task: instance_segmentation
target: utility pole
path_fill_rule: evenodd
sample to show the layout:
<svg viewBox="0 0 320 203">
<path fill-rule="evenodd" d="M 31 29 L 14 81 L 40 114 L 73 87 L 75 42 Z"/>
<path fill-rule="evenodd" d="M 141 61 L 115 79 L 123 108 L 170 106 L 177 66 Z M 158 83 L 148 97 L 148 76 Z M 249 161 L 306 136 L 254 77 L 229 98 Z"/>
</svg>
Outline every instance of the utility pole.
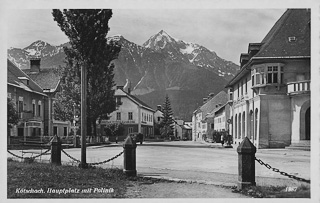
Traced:
<svg viewBox="0 0 320 203">
<path fill-rule="evenodd" d="M 81 168 L 87 168 L 88 166 L 88 164 L 86 162 L 86 144 L 87 126 L 87 113 L 86 115 L 87 107 L 87 101 L 86 103 L 87 97 L 87 77 L 86 64 L 83 64 L 81 68 L 81 162 L 79 166 Z"/>
</svg>

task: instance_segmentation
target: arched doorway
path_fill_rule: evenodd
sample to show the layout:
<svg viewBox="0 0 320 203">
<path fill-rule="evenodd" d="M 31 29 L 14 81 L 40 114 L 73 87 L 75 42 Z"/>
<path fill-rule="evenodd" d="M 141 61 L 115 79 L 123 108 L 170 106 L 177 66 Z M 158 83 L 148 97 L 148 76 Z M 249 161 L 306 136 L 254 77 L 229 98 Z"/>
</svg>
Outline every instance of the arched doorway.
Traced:
<svg viewBox="0 0 320 203">
<path fill-rule="evenodd" d="M 310 131 L 311 127 L 310 118 L 310 107 L 309 107 L 306 112 L 305 115 L 305 138 L 306 140 L 310 140 Z"/>
<path fill-rule="evenodd" d="M 300 114 L 300 140 L 310 140 L 310 136 L 311 132 L 310 131 L 311 127 L 310 114 L 310 101 L 306 101 L 301 107 Z"/>
</svg>

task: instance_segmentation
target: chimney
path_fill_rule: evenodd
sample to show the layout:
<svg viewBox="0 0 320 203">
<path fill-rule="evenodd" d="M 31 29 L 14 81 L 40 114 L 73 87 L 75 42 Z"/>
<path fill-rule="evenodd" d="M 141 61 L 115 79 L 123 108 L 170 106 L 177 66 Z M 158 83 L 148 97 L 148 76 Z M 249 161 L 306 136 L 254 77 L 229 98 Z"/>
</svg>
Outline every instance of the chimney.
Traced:
<svg viewBox="0 0 320 203">
<path fill-rule="evenodd" d="M 209 96 L 209 98 L 213 98 L 215 94 L 214 93 L 210 93 Z"/>
<path fill-rule="evenodd" d="M 207 101 L 207 98 L 203 98 L 203 103 L 204 105 Z"/>
<path fill-rule="evenodd" d="M 120 89 L 123 90 L 124 86 L 116 86 L 116 89 Z"/>
<path fill-rule="evenodd" d="M 39 73 L 40 71 L 40 66 L 41 58 L 30 58 L 30 72 L 35 73 Z"/>
<path fill-rule="evenodd" d="M 161 105 L 157 105 L 157 110 L 162 111 L 162 106 Z"/>
<path fill-rule="evenodd" d="M 128 94 L 132 93 L 131 92 L 131 82 L 130 80 L 128 90 Z"/>
</svg>

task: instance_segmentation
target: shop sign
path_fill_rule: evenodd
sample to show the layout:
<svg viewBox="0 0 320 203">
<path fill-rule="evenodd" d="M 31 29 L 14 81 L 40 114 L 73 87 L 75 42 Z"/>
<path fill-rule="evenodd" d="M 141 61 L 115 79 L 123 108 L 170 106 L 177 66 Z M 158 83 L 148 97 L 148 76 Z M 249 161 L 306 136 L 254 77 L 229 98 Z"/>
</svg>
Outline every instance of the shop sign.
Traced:
<svg viewBox="0 0 320 203">
<path fill-rule="evenodd" d="M 41 123 L 33 122 L 27 122 L 26 125 L 28 127 L 33 127 L 33 126 L 37 127 L 41 126 Z"/>
</svg>

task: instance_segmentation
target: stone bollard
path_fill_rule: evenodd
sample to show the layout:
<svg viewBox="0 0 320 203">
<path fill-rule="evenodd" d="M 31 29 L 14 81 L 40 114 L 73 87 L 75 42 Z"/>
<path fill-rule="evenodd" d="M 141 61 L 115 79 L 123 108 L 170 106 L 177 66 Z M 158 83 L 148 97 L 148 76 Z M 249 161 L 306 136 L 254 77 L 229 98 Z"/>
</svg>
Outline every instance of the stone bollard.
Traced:
<svg viewBox="0 0 320 203">
<path fill-rule="evenodd" d="M 51 144 L 51 162 L 52 164 L 61 165 L 61 143 L 62 145 L 60 138 L 56 136 L 52 139 Z"/>
<path fill-rule="evenodd" d="M 238 183 L 238 189 L 240 190 L 245 188 L 246 187 L 251 186 L 255 186 L 256 185 L 255 178 L 255 158 L 256 148 L 250 141 L 246 136 L 245 138 L 240 144 L 237 149 L 238 155 Z"/>
<path fill-rule="evenodd" d="M 135 176 L 137 175 L 136 166 L 136 147 L 137 147 L 136 143 L 132 138 L 131 136 L 128 136 L 124 142 L 123 146 L 124 150 L 124 167 L 123 172 L 128 176 Z"/>
</svg>

